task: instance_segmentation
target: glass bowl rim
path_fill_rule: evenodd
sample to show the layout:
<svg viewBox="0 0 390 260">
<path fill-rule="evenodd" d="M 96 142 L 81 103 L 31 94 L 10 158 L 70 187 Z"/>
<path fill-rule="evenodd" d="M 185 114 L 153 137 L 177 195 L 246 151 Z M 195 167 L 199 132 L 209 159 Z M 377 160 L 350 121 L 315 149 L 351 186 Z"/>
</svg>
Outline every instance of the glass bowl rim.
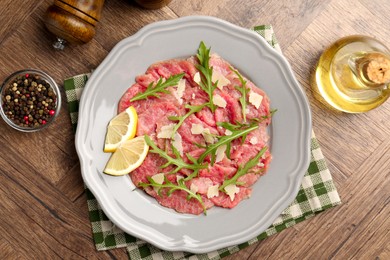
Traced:
<svg viewBox="0 0 390 260">
<path fill-rule="evenodd" d="M 61 95 L 59 87 L 55 81 L 50 75 L 43 71 L 38 69 L 28 68 L 29 69 L 24 69 L 16 71 L 9 75 L 0 86 L 0 114 L 4 121 L 11 127 L 17 130 L 24 132 L 35 132 L 43 129 L 49 127 L 58 115 L 60 111 L 61 105 Z M 20 126 L 15 123 L 7 117 L 3 108 L 3 91 L 8 84 L 12 80 L 19 75 L 24 75 L 29 74 L 41 76 L 41 78 L 47 82 L 53 89 L 56 95 L 56 104 L 55 113 L 50 120 L 46 124 L 35 127 L 26 127 Z"/>
</svg>

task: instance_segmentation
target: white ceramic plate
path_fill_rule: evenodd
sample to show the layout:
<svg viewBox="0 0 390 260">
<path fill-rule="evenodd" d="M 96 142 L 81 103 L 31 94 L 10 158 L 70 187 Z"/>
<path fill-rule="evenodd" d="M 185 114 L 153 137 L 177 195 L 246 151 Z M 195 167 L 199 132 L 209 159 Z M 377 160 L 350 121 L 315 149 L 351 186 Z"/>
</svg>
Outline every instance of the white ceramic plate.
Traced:
<svg viewBox="0 0 390 260">
<path fill-rule="evenodd" d="M 264 231 L 291 202 L 297 194 L 301 180 L 309 165 L 311 126 L 311 116 L 306 96 L 297 82 L 285 58 L 272 49 L 260 36 L 253 32 L 212 17 L 193 16 L 150 24 L 134 35 L 121 41 L 115 47 L 93 74 L 83 92 L 80 105 L 76 142 L 77 151 L 80 158 L 82 175 L 87 186 L 94 194 L 109 219 L 126 232 L 147 241 L 164 250 L 203 253 L 248 241 Z M 114 177 L 103 174 L 102 171 L 110 155 L 102 152 L 106 127 L 111 118 L 116 115 L 118 101 L 127 88 L 133 84 L 136 75 L 143 74 L 149 65 L 157 61 L 194 55 L 201 40 L 211 47 L 212 52 L 218 53 L 269 95 L 272 108 L 278 109 L 269 128 L 271 136 L 271 149 L 273 159 L 268 173 L 254 185 L 251 198 L 244 201 L 232 210 L 213 208 L 209 210 L 207 215 L 196 216 L 179 213 L 161 206 L 152 198 L 139 189 L 133 191 L 134 186 L 128 176 Z"/>
</svg>

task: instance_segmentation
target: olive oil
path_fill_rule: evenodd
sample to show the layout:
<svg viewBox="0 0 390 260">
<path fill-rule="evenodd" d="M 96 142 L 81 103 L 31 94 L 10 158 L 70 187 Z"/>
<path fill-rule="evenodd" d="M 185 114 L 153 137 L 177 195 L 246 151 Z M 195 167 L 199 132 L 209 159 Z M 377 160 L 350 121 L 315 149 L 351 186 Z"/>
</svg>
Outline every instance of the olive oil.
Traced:
<svg viewBox="0 0 390 260">
<path fill-rule="evenodd" d="M 355 113 L 359 113 L 368 111 L 377 107 L 386 101 L 390 95 L 390 80 L 381 76 L 390 74 L 390 67 L 386 67 L 390 62 L 390 51 L 381 43 L 373 38 L 365 36 L 356 35 L 346 37 L 337 41 L 327 49 L 323 53 L 319 60 L 315 73 L 314 89 L 320 97 L 333 107 L 344 112 Z M 380 77 L 377 80 L 376 76 Z"/>
</svg>

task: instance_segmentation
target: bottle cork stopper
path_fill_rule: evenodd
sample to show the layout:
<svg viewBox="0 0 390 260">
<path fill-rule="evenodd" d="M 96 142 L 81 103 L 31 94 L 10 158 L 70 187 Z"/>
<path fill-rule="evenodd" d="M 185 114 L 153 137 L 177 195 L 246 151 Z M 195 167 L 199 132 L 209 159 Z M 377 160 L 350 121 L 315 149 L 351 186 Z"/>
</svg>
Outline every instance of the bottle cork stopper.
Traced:
<svg viewBox="0 0 390 260">
<path fill-rule="evenodd" d="M 390 81 L 390 58 L 382 53 L 368 53 L 363 57 L 356 61 L 357 68 L 358 67 L 362 66 L 363 74 L 367 79 L 374 83 L 379 84 L 384 84 Z"/>
</svg>

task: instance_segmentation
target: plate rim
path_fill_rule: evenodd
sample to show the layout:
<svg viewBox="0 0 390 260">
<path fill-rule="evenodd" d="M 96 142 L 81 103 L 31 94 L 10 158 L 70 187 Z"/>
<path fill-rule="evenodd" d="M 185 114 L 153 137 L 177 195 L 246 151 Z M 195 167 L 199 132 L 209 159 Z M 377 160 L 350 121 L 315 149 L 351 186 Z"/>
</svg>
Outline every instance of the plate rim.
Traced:
<svg viewBox="0 0 390 260">
<path fill-rule="evenodd" d="M 110 64 L 114 62 L 116 57 L 120 54 L 129 43 L 140 45 L 147 36 L 163 28 L 170 29 L 175 26 L 182 26 L 193 23 L 212 24 L 222 30 L 234 30 L 241 37 L 254 40 L 262 53 L 267 56 L 267 54 L 271 55 L 279 61 L 278 65 L 283 67 L 281 72 L 286 73 L 285 78 L 292 84 L 288 84 L 295 95 L 298 102 L 299 109 L 302 117 L 306 119 L 307 123 L 305 127 L 300 127 L 307 133 L 300 136 L 299 144 L 303 144 L 306 148 L 297 168 L 288 175 L 291 180 L 288 190 L 292 189 L 287 199 L 273 211 L 270 217 L 261 226 L 256 228 L 259 231 L 253 231 L 243 236 L 236 238 L 217 244 L 202 244 L 202 247 L 194 245 L 183 238 L 180 245 L 156 242 L 147 234 L 134 233 L 134 231 L 123 227 L 120 220 L 120 216 L 113 216 L 110 212 L 107 200 L 95 186 L 91 185 L 93 181 L 85 173 L 88 169 L 88 155 L 85 154 L 85 147 L 81 146 L 82 140 L 82 132 L 81 127 L 77 127 L 75 140 L 76 146 L 76 150 L 80 160 L 80 164 L 82 175 L 84 182 L 96 198 L 108 218 L 125 232 L 150 243 L 164 250 L 173 251 L 185 251 L 195 253 L 204 253 L 245 242 L 251 239 L 264 231 L 296 197 L 304 174 L 308 167 L 310 162 L 311 122 L 311 113 L 308 100 L 304 91 L 295 77 L 290 65 L 283 55 L 270 46 L 263 37 L 254 32 L 218 18 L 207 16 L 188 16 L 169 20 L 161 21 L 146 25 L 136 33 L 118 42 L 94 72 L 88 81 L 83 91 L 87 90 L 94 82 L 99 80 L 100 71 Z M 87 95 L 82 95 L 80 100 L 79 111 L 79 122 L 82 122 L 84 115 L 80 112 L 90 104 L 92 98 Z M 266 51 L 261 50 L 264 47 Z"/>
</svg>

